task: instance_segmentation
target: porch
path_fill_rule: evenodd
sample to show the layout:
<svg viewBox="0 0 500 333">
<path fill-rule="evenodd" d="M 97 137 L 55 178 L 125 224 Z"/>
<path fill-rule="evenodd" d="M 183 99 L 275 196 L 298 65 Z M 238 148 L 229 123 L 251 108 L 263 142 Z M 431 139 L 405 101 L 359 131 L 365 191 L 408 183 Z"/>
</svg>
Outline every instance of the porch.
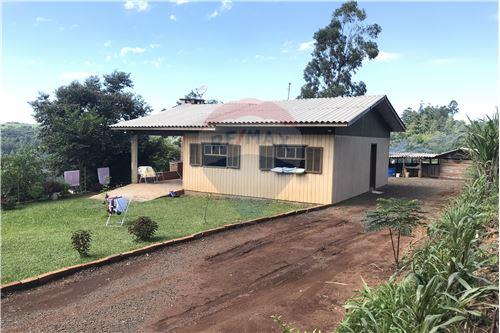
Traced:
<svg viewBox="0 0 500 333">
<path fill-rule="evenodd" d="M 110 196 L 123 196 L 131 199 L 136 202 L 141 202 L 153 200 L 162 197 L 168 196 L 171 191 L 175 192 L 179 192 L 183 190 L 182 179 L 172 179 L 170 180 L 161 181 L 154 183 L 134 183 L 106 192 Z M 105 192 L 91 197 L 93 199 L 104 200 Z"/>
</svg>

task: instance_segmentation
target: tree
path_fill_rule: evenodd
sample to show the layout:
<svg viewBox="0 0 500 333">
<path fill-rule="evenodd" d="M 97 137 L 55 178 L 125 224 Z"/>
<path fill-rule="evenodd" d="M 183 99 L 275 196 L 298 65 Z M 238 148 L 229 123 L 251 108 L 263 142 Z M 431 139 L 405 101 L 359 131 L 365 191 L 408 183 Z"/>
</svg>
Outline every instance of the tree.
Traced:
<svg viewBox="0 0 500 333">
<path fill-rule="evenodd" d="M 22 202 L 31 199 L 39 199 L 43 191 L 42 184 L 46 177 L 47 171 L 44 167 L 46 163 L 46 157 L 41 154 L 39 150 L 29 146 L 27 146 L 14 153 L 2 157 L 1 170 L 1 194 L 2 198 L 7 198 L 14 199 L 18 202 Z"/>
<path fill-rule="evenodd" d="M 454 115 L 460 110 L 458 104 L 454 99 L 447 105 L 427 105 L 421 104 L 418 110 L 413 110 L 411 107 L 404 110 L 401 117 L 406 126 L 406 132 L 402 133 L 393 133 L 391 137 L 391 151 L 398 151 L 434 152 L 439 153 L 462 147 L 463 143 L 463 134 L 465 130 L 465 122 L 454 119 Z"/>
<path fill-rule="evenodd" d="M 44 147 L 53 157 L 53 168 L 60 173 L 65 170 L 78 169 L 82 171 L 84 187 L 98 180 L 95 171 L 98 167 L 107 166 L 111 168 L 113 182 L 129 181 L 130 177 L 130 140 L 128 135 L 122 132 L 111 130 L 109 126 L 122 120 L 127 120 L 146 115 L 152 111 L 142 98 L 129 90 L 134 86 L 129 74 L 116 71 L 108 75 L 104 75 L 103 82 L 98 76 L 91 76 L 82 83 L 75 81 L 56 90 L 52 100 L 48 94 L 41 93 L 37 99 L 30 103 L 34 111 L 34 117 L 40 123 L 39 131 L 41 140 Z"/>
<path fill-rule="evenodd" d="M 366 231 L 377 231 L 385 229 L 389 230 L 394 259 L 397 269 L 399 266 L 400 242 L 401 235 L 409 235 L 414 227 L 420 223 L 420 207 L 417 200 L 411 200 L 392 198 L 379 198 L 377 201 L 377 205 L 375 210 L 368 213 L 366 219 Z"/>
<path fill-rule="evenodd" d="M 357 96 L 366 94 L 366 86 L 364 82 L 353 82 L 352 77 L 361 66 L 364 58 L 373 59 L 379 54 L 378 46 L 375 40 L 381 31 L 381 27 L 377 24 L 365 25 L 366 15 L 365 10 L 359 8 L 356 1 L 348 1 L 335 10 L 329 25 L 319 30 L 314 34 L 315 48 L 312 54 L 312 59 L 304 69 L 304 78 L 306 83 L 301 89 L 300 98 L 348 96 Z"/>
<path fill-rule="evenodd" d="M 198 90 L 196 89 L 194 89 L 184 96 L 185 99 L 203 99 L 203 93 L 198 92 Z M 224 102 L 214 99 L 209 99 L 204 101 L 205 104 L 221 104 Z M 177 105 L 181 105 L 182 103 L 179 101 L 177 101 Z M 163 112 L 166 109 L 162 109 Z"/>
<path fill-rule="evenodd" d="M 38 130 L 36 125 L 13 122 L 8 122 L 0 125 L 1 149 L 1 155 L 5 156 L 18 151 L 22 148 L 28 146 L 38 146 L 39 144 L 37 137 L 37 132 Z"/>
</svg>

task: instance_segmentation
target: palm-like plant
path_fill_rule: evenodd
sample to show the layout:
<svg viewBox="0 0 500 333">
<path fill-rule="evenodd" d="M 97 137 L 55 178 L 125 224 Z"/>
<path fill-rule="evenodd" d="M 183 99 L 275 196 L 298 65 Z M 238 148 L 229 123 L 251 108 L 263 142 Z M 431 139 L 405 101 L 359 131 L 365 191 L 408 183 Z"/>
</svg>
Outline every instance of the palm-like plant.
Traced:
<svg viewBox="0 0 500 333">
<path fill-rule="evenodd" d="M 379 198 L 377 201 L 377 205 L 375 210 L 368 213 L 365 222 L 366 231 L 377 231 L 385 229 L 389 230 L 394 259 L 397 268 L 399 268 L 400 246 L 400 241 L 401 235 L 409 235 L 414 227 L 420 223 L 421 215 L 420 206 L 417 200 L 411 200 L 392 198 Z"/>
<path fill-rule="evenodd" d="M 498 108 L 497 111 L 492 117 L 487 116 L 485 119 L 475 120 L 469 120 L 471 124 L 468 124 L 464 139 L 465 146 L 470 150 L 471 157 L 475 164 L 479 176 L 486 175 L 489 181 L 496 183 L 498 181 L 499 167 L 499 129 Z"/>
</svg>

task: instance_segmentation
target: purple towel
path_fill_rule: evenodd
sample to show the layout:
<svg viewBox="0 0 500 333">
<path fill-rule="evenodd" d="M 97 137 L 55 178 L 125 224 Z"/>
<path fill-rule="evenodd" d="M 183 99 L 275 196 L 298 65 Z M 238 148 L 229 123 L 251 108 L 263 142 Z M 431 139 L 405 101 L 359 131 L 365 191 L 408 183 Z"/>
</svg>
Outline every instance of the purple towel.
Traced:
<svg viewBox="0 0 500 333">
<path fill-rule="evenodd" d="M 98 168 L 97 170 L 99 182 L 101 185 L 105 185 L 109 184 L 110 178 L 109 180 L 110 174 L 109 167 L 104 167 L 102 168 Z"/>
<path fill-rule="evenodd" d="M 80 170 L 73 170 L 71 171 L 65 171 L 64 174 L 64 181 L 70 185 L 71 187 L 75 187 L 80 185 Z"/>
</svg>

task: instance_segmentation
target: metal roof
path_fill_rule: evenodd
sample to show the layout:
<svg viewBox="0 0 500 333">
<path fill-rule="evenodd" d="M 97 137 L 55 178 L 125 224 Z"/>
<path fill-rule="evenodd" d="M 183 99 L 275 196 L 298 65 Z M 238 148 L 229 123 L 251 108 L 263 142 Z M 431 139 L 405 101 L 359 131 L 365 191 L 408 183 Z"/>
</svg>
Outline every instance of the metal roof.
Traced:
<svg viewBox="0 0 500 333">
<path fill-rule="evenodd" d="M 389 158 L 434 158 L 439 154 L 431 153 L 425 153 L 405 152 L 400 152 L 398 153 L 391 153 L 389 154 Z"/>
<path fill-rule="evenodd" d="M 376 107 L 393 131 L 404 131 L 404 125 L 385 95 L 369 96 L 302 99 L 278 101 L 245 100 L 223 104 L 183 104 L 156 114 L 123 122 L 110 126 L 116 129 L 187 128 L 212 128 L 216 126 L 233 126 L 244 125 L 265 126 L 272 125 L 349 126 L 367 112 Z"/>
</svg>

